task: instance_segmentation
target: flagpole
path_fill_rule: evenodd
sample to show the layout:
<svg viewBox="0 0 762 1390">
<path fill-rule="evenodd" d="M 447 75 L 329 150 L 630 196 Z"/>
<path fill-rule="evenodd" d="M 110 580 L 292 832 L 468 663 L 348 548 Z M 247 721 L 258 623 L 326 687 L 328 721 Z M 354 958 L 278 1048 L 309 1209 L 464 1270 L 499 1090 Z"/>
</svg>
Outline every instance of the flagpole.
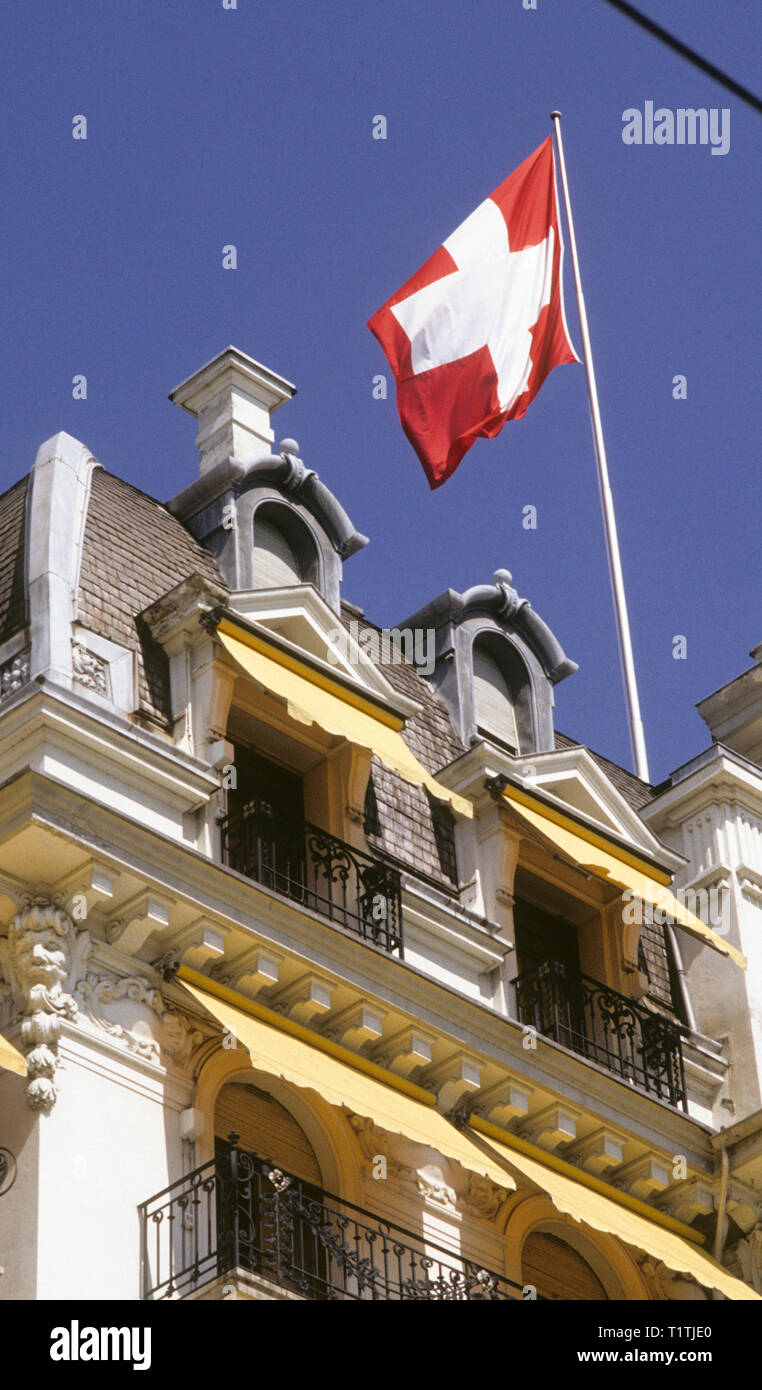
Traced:
<svg viewBox="0 0 762 1390">
<path fill-rule="evenodd" d="M 561 133 L 561 113 L 555 110 L 551 115 L 557 142 L 568 229 L 585 366 L 608 558 L 609 570 L 616 617 L 620 662 L 627 706 L 631 745 L 637 775 L 645 781 L 650 781 L 643 725 L 641 717 L 613 499 L 609 478 L 585 303 L 582 288 Z"/>
</svg>

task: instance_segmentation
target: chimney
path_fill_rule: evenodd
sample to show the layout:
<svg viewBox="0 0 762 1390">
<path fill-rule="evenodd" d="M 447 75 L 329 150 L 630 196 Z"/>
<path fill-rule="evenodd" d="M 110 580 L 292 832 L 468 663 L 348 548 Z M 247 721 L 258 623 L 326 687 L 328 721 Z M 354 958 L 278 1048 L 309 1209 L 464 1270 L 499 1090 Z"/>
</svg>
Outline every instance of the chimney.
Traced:
<svg viewBox="0 0 762 1390">
<path fill-rule="evenodd" d="M 270 414 L 296 394 L 296 387 L 235 347 L 229 346 L 174 389 L 168 397 L 172 402 L 198 420 L 196 443 L 200 453 L 200 473 L 205 474 L 226 458 L 232 457 L 241 463 L 248 463 L 273 451 L 274 433 L 270 426 Z"/>
</svg>

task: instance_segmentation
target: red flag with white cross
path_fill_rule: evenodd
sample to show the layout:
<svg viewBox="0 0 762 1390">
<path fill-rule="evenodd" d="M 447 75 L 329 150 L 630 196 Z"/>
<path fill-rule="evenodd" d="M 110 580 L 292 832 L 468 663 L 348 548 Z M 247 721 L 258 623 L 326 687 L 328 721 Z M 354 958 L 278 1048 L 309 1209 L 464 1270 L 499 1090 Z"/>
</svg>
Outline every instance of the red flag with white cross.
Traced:
<svg viewBox="0 0 762 1390">
<path fill-rule="evenodd" d="M 506 421 L 522 417 L 550 371 L 558 365 L 578 361 L 566 328 L 562 289 L 562 244 L 556 203 L 553 146 L 550 137 L 470 215 L 405 285 L 367 323 L 385 352 L 397 384 L 397 402 L 401 423 L 423 466 L 433 490 L 451 475 L 477 437 L 495 437 Z"/>
</svg>

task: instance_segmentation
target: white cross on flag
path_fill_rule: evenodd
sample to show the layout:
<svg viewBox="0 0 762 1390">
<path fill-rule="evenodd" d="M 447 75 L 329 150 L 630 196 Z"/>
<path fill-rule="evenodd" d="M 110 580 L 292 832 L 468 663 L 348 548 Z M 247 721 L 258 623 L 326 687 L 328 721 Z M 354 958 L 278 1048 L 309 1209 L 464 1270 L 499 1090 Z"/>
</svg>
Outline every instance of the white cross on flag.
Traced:
<svg viewBox="0 0 762 1390">
<path fill-rule="evenodd" d="M 420 459 L 433 490 L 450 476 L 477 437 L 495 437 L 507 420 L 521 418 L 553 367 L 578 360 L 568 336 L 562 296 L 562 245 L 557 212 L 551 136 L 481 204 L 367 324 L 385 352 L 397 384 L 397 404 L 402 426 Z"/>
</svg>

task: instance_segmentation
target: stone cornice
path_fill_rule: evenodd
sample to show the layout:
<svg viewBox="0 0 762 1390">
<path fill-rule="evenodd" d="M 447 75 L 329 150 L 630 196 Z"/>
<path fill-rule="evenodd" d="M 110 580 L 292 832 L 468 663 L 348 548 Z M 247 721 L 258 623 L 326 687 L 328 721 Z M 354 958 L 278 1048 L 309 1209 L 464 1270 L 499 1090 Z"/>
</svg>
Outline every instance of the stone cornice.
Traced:
<svg viewBox="0 0 762 1390">
<path fill-rule="evenodd" d="M 709 1130 L 698 1121 L 634 1090 L 606 1072 L 544 1039 L 531 1054 L 523 1049 L 523 1029 L 478 1000 L 436 980 L 408 962 L 400 962 L 289 902 L 271 894 L 182 844 L 173 841 L 36 773 L 27 772 L 0 788 L 0 815 L 9 835 L 34 821 L 39 833 L 47 829 L 60 849 L 67 839 L 75 850 L 74 864 L 89 850 L 101 865 L 136 878 L 148 888 L 182 902 L 186 909 L 228 929 L 231 941 L 245 949 L 256 941 L 292 958 L 303 969 L 340 982 L 344 997 L 356 996 L 432 1032 L 452 1049 L 461 1048 L 484 1059 L 484 1085 L 494 1085 L 502 1075 L 529 1081 L 539 1102 L 549 1103 L 554 1096 L 595 1116 L 596 1122 L 626 1128 L 640 1143 L 663 1153 L 684 1153 L 692 1169 L 707 1171 Z M 170 947 L 173 933 L 166 932 L 161 939 Z M 136 972 L 145 968 L 145 961 L 135 959 Z"/>
<path fill-rule="evenodd" d="M 13 764 L 15 752 L 23 745 L 28 760 L 47 737 L 78 746 L 102 778 L 104 799 L 113 793 L 113 776 L 109 778 L 107 767 L 118 768 L 161 790 L 165 796 L 177 798 L 185 810 L 191 810 L 210 797 L 219 787 L 219 780 L 204 766 L 171 743 L 94 705 L 77 693 L 47 684 L 29 686 L 13 704 L 3 708 L 0 724 L 0 767 Z"/>
<path fill-rule="evenodd" d="M 198 623 L 202 615 L 229 602 L 229 593 L 227 589 L 210 581 L 199 574 L 194 573 L 145 609 L 139 616 L 149 628 L 153 637 L 162 644 L 171 639 L 179 629 L 193 635 L 201 635 L 203 630 Z"/>
<path fill-rule="evenodd" d="M 762 815 L 762 770 L 758 770 L 754 764 L 720 745 L 715 745 L 677 771 L 682 774 L 679 779 L 664 787 L 640 812 L 644 820 L 662 827 L 679 827 L 692 815 L 722 803 L 742 806 L 754 815 Z"/>
</svg>

